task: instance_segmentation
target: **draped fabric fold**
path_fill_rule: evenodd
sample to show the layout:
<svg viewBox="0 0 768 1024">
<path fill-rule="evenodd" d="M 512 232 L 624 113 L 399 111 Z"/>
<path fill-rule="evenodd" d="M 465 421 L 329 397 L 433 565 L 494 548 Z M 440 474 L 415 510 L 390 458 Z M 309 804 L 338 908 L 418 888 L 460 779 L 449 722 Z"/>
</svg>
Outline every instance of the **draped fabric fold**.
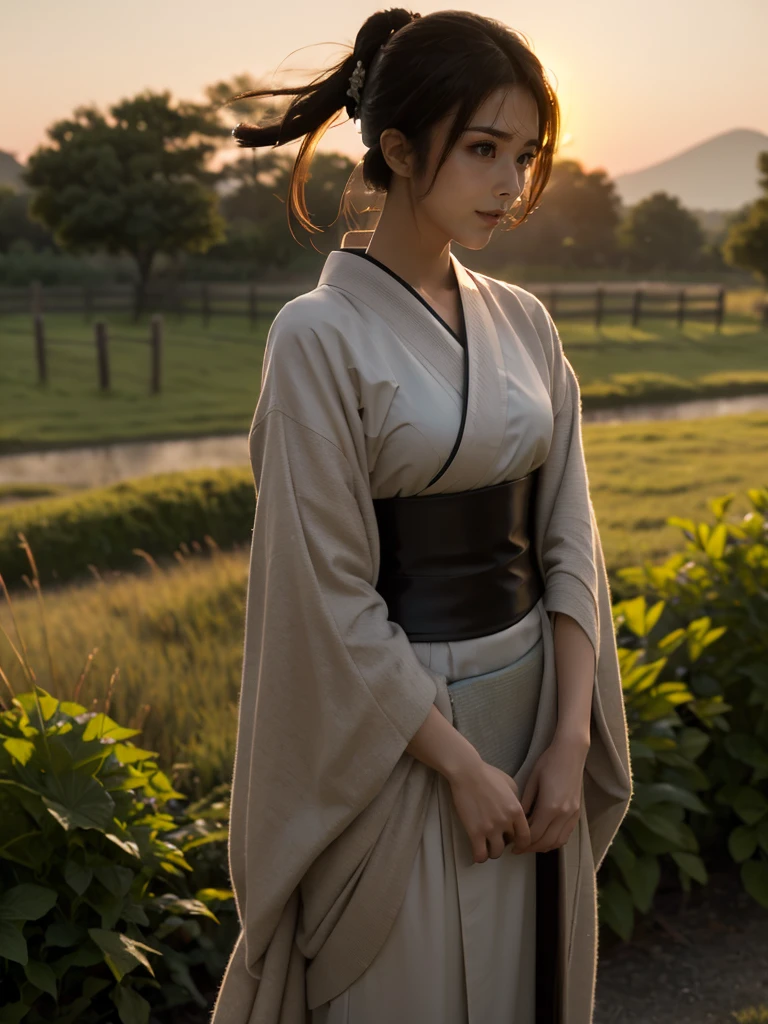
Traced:
<svg viewBox="0 0 768 1024">
<path fill-rule="evenodd" d="M 242 929 L 219 990 L 211 1024 L 308 1024 L 309 1010 L 338 995 L 362 974 L 383 944 L 401 906 L 437 774 L 404 750 L 434 704 L 451 721 L 447 678 L 424 665 L 376 590 L 380 553 L 359 379 L 349 338 L 361 332 L 357 313 L 322 283 L 318 289 L 287 304 L 274 321 L 266 346 L 261 392 L 248 439 L 257 497 L 251 549 L 245 622 L 243 672 L 234 767 L 229 846 L 230 870 Z M 595 874 L 627 809 L 632 791 L 628 740 L 605 566 L 590 499 L 581 438 L 579 387 L 545 307 L 529 293 L 471 275 L 453 258 L 466 300 L 470 294 L 490 326 L 502 316 L 526 331 L 533 359 L 552 398 L 555 431 L 541 471 L 536 512 L 536 553 L 546 581 L 545 610 L 574 616 L 597 649 L 591 735 L 580 824 L 560 853 L 563 933 L 569 937 L 560 962 L 565 1000 L 562 1024 L 587 1024 L 591 1020 L 596 952 Z M 533 741 L 516 778 L 521 793 L 535 762 L 552 739 L 557 710 L 551 628 L 545 639 L 545 677 Z"/>
</svg>

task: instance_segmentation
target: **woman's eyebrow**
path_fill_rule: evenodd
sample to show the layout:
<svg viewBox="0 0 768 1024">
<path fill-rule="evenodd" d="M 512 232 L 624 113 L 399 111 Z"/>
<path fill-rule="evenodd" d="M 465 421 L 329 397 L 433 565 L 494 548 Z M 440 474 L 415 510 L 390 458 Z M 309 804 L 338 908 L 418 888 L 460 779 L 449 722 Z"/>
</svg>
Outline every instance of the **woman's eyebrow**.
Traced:
<svg viewBox="0 0 768 1024">
<path fill-rule="evenodd" d="M 478 131 L 485 132 L 501 139 L 508 141 L 512 139 L 516 133 L 508 133 L 496 128 L 489 126 L 473 126 L 465 130 L 467 131 Z M 527 146 L 538 146 L 538 139 L 530 139 L 524 144 Z"/>
</svg>

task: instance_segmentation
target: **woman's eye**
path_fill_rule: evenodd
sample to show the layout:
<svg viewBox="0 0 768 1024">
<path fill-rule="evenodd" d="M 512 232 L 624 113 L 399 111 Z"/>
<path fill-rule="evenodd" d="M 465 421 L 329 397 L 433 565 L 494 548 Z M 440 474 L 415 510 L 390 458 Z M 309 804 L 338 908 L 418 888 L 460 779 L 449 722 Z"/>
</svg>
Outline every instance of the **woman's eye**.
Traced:
<svg viewBox="0 0 768 1024">
<path fill-rule="evenodd" d="M 471 147 L 474 151 L 478 151 L 487 147 L 490 148 L 491 153 L 479 153 L 480 156 L 489 156 L 496 151 L 496 144 L 492 142 L 486 141 L 474 145 Z M 524 166 L 527 168 L 532 163 L 535 158 L 535 154 L 527 153 L 522 155 L 521 158 L 526 158 L 527 162 Z"/>
</svg>

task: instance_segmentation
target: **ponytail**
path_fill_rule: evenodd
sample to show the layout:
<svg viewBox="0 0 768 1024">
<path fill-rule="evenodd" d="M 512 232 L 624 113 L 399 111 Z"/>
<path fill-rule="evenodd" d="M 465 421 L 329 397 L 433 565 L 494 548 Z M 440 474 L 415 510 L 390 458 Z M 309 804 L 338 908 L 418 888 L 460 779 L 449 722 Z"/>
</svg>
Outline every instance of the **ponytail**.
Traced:
<svg viewBox="0 0 768 1024">
<path fill-rule="evenodd" d="M 244 92 L 227 102 L 266 96 L 294 96 L 284 113 L 267 125 L 239 123 L 232 133 L 241 148 L 280 146 L 301 138 L 302 142 L 291 172 L 287 208 L 308 232 L 321 230 L 312 223 L 305 203 L 305 187 L 315 147 L 342 110 L 360 120 L 365 153 L 362 163 L 362 179 L 369 190 L 388 192 L 393 172 L 385 160 L 379 140 L 384 131 L 395 128 L 407 138 L 414 154 L 414 177 L 420 178 L 429 166 L 434 129 L 451 113 L 450 124 L 427 193 L 433 188 L 438 172 L 482 102 L 498 88 L 523 87 L 532 96 L 539 114 L 537 153 L 527 166 L 532 170 L 515 216 L 510 216 L 506 230 L 521 225 L 536 208 L 551 175 L 560 129 L 560 106 L 541 63 L 524 36 L 500 22 L 468 11 L 454 10 L 437 11 L 422 17 L 401 7 L 376 12 L 361 26 L 349 55 L 307 85 L 290 88 Z M 348 91 L 355 93 L 353 74 L 360 62 L 365 72 L 360 103 Z"/>
<path fill-rule="evenodd" d="M 294 96 L 285 113 L 270 124 L 260 126 L 242 121 L 231 131 L 240 148 L 254 148 L 283 145 L 304 137 L 291 173 L 288 206 L 303 227 L 310 231 L 320 230 L 311 222 L 305 199 L 305 187 L 311 161 L 318 143 L 343 108 L 352 116 L 354 105 L 347 94 L 350 78 L 360 60 L 367 69 L 380 48 L 392 34 L 420 16 L 400 7 L 374 13 L 369 17 L 358 32 L 352 52 L 318 78 L 306 85 L 280 89 L 243 92 L 228 100 L 228 104 L 247 98 L 287 95 Z"/>
</svg>

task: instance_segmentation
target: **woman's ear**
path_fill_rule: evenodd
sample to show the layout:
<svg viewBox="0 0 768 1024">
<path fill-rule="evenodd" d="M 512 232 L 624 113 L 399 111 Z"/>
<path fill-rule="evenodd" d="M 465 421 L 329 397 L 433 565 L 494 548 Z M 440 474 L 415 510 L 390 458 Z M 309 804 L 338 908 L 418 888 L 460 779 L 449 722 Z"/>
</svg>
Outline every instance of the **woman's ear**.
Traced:
<svg viewBox="0 0 768 1024">
<path fill-rule="evenodd" d="M 403 133 L 396 129 L 386 129 L 380 136 L 379 144 L 385 161 L 392 171 L 403 177 L 410 178 L 412 174 L 412 164 L 413 158 L 411 146 Z"/>
</svg>

